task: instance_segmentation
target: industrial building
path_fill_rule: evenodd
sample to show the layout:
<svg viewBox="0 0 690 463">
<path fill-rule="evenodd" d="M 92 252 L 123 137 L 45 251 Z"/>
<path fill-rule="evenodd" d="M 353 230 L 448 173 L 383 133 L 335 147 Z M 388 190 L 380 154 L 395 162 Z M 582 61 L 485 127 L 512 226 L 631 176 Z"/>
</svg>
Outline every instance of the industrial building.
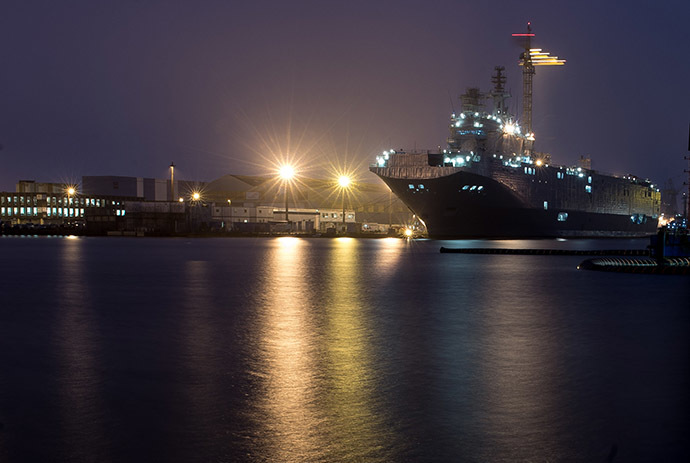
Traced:
<svg viewBox="0 0 690 463">
<path fill-rule="evenodd" d="M 31 180 L 18 181 L 15 192 L 0 192 L 0 219 L 5 227 L 48 226 L 72 227 L 81 225 L 91 234 L 118 234 L 131 233 L 164 235 L 204 231 L 263 233 L 351 233 L 363 231 L 379 232 L 411 223 L 412 217 L 408 210 L 383 185 L 359 184 L 347 191 L 339 190 L 329 181 L 318 179 L 300 179 L 299 183 L 287 185 L 270 177 L 227 175 L 208 183 L 121 176 L 84 176 L 80 184 L 74 186 L 62 183 L 42 183 Z"/>
</svg>

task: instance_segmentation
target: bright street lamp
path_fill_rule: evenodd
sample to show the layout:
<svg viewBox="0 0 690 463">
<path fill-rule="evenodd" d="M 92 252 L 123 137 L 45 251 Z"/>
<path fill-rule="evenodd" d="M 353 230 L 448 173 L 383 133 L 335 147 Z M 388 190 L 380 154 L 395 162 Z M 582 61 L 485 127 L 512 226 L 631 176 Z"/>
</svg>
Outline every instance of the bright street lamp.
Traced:
<svg viewBox="0 0 690 463">
<path fill-rule="evenodd" d="M 294 177 L 295 173 L 295 171 L 293 167 L 289 165 L 282 165 L 279 170 L 279 174 L 282 179 L 286 181 L 290 180 Z"/>
</svg>

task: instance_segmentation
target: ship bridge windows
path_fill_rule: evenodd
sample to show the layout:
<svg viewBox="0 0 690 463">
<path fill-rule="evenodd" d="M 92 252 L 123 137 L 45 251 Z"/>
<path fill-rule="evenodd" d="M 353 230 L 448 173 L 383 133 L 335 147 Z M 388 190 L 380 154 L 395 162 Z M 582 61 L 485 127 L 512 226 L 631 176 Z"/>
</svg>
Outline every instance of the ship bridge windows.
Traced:
<svg viewBox="0 0 690 463">
<path fill-rule="evenodd" d="M 644 214 L 634 214 L 630 216 L 631 222 L 634 224 L 639 225 L 643 224 L 647 222 L 647 216 Z"/>
<path fill-rule="evenodd" d="M 476 193 L 480 193 L 484 191 L 484 186 L 482 185 L 465 185 L 458 191 L 463 192 Z"/>
</svg>

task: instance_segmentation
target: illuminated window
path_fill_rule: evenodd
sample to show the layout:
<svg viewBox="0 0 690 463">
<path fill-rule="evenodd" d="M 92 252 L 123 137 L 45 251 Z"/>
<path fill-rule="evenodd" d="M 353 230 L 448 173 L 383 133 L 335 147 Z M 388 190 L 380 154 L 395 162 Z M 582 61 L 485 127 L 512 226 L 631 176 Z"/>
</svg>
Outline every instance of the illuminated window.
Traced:
<svg viewBox="0 0 690 463">
<path fill-rule="evenodd" d="M 592 191 L 592 187 L 591 185 L 587 185 L 586 184 L 585 189 L 587 193 L 591 193 Z"/>
<path fill-rule="evenodd" d="M 548 210 L 548 201 L 544 201 L 543 204 L 544 210 Z"/>
<path fill-rule="evenodd" d="M 408 184 L 408 188 L 410 189 L 414 189 L 415 188 L 413 184 Z"/>
<path fill-rule="evenodd" d="M 559 212 L 557 218 L 558 221 L 560 222 L 564 222 L 566 221 L 568 217 L 568 213 L 566 212 Z"/>
</svg>

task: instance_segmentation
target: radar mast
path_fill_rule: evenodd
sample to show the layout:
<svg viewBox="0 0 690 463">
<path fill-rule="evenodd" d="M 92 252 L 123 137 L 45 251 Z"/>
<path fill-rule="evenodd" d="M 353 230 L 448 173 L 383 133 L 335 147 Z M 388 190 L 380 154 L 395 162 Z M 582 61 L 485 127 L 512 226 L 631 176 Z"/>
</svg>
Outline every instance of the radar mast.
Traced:
<svg viewBox="0 0 690 463">
<path fill-rule="evenodd" d="M 523 67 L 523 109 L 521 126 L 525 127 L 528 138 L 533 138 L 532 115 L 532 101 L 533 79 L 535 72 L 535 66 L 556 66 L 565 65 L 566 59 L 560 59 L 556 56 L 550 56 L 549 53 L 540 48 L 532 48 L 532 39 L 535 35 L 532 31 L 531 26 L 531 22 L 527 22 L 527 33 L 512 34 L 512 36 L 521 40 L 524 50 L 520 55 L 519 60 L 519 65 Z"/>
</svg>

